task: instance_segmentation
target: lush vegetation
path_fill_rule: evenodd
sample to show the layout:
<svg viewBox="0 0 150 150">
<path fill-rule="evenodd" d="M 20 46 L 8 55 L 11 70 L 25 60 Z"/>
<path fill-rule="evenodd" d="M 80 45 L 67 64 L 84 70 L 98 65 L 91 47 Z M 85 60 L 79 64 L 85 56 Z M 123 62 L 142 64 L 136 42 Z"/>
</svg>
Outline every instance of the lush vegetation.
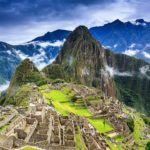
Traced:
<svg viewBox="0 0 150 150">
<path fill-rule="evenodd" d="M 0 128 L 0 132 L 2 132 L 6 130 L 6 128 L 10 125 L 8 124 Z"/>
<path fill-rule="evenodd" d="M 150 125 L 150 117 L 142 116 L 143 120 L 144 120 L 145 124 Z"/>
<path fill-rule="evenodd" d="M 150 150 L 150 143 L 149 141 L 146 145 L 146 146 L 145 150 Z"/>
<path fill-rule="evenodd" d="M 138 146 L 139 150 L 145 150 L 145 145 L 146 145 L 148 141 L 147 139 L 143 137 L 143 132 L 146 127 L 146 125 L 142 117 L 141 118 L 141 114 L 137 112 L 133 109 L 132 108 L 124 107 L 124 112 L 128 114 L 130 115 L 128 116 L 132 117 L 128 120 L 130 120 L 131 127 L 133 128 L 133 137 L 137 146 Z"/>
<path fill-rule="evenodd" d="M 77 102 L 72 102 L 72 98 L 74 95 L 75 94 L 68 91 L 71 91 L 67 88 L 63 88 L 62 90 L 53 90 L 49 92 L 42 90 L 42 92 L 44 96 L 47 100 L 48 103 L 53 105 L 57 111 L 63 115 L 68 115 L 69 112 L 71 112 L 77 115 L 82 116 L 90 116 L 92 115 L 88 110 L 84 104 L 83 100 L 81 99 L 75 101 Z"/>
<path fill-rule="evenodd" d="M 127 119 L 127 124 L 131 132 L 134 132 L 134 120 L 132 118 L 128 118 L 130 119 Z"/>
<path fill-rule="evenodd" d="M 34 83 L 38 85 L 41 85 L 47 82 L 47 79 L 41 75 L 41 74 L 31 61 L 29 59 L 25 59 L 16 69 L 16 70 L 10 83 L 10 85 L 7 91 L 7 97 L 9 97 L 15 94 L 19 87 L 28 83 Z"/>
<path fill-rule="evenodd" d="M 39 150 L 37 148 L 29 146 L 24 146 L 26 147 L 21 148 L 21 150 Z"/>
<path fill-rule="evenodd" d="M 111 141 L 107 140 L 106 141 L 109 146 L 110 146 L 111 150 L 122 150 L 122 146 L 120 145 L 113 144 Z"/>
<path fill-rule="evenodd" d="M 88 119 L 91 124 L 96 128 L 98 132 L 103 133 L 105 133 L 113 130 L 113 127 L 107 122 L 108 121 L 102 118 L 95 119 L 91 118 L 93 119 Z"/>
<path fill-rule="evenodd" d="M 131 77 L 117 77 L 119 76 L 115 77 L 115 81 L 117 90 L 118 98 L 122 101 L 127 105 L 135 108 L 143 113 L 150 114 L 150 105 L 149 101 L 150 93 L 149 91 L 150 87 L 150 80 L 146 79 L 147 78 Z"/>
<path fill-rule="evenodd" d="M 30 98 L 31 92 L 32 94 L 32 89 L 30 85 L 26 84 L 28 85 L 22 85 L 13 96 L 7 98 L 5 102 L 5 106 L 7 104 L 11 104 L 17 106 L 28 106 L 28 102 Z"/>
<path fill-rule="evenodd" d="M 78 126 L 78 131 L 75 135 L 75 139 L 76 147 L 77 150 L 87 150 L 87 149 L 82 136 L 81 133 L 80 129 Z"/>
<path fill-rule="evenodd" d="M 65 79 L 65 75 L 64 70 L 62 66 L 58 64 L 52 64 L 43 69 L 43 71 L 46 75 L 48 78 L 53 79 Z"/>
</svg>

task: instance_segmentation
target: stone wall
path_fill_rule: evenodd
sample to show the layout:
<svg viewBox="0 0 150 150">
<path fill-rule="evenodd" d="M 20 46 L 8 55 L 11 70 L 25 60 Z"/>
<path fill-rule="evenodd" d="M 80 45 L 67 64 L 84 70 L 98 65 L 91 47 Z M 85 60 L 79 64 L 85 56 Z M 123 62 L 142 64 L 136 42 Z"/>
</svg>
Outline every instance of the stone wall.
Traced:
<svg viewBox="0 0 150 150">
<path fill-rule="evenodd" d="M 32 126 L 31 125 L 30 131 L 25 140 L 26 142 L 30 142 L 29 141 L 35 130 L 38 124 L 38 121 L 36 119 L 35 121 Z"/>
<path fill-rule="evenodd" d="M 12 115 L 7 116 L 4 120 L 0 121 L 0 128 L 4 126 L 10 122 L 15 116 L 17 114 L 13 113 Z"/>
<path fill-rule="evenodd" d="M 0 146 L 4 148 L 5 149 L 9 149 L 9 150 L 13 148 L 14 142 L 15 137 L 11 136 L 7 138 L 7 136 L 1 135 L 0 134 L 1 138 L 4 138 L 3 142 L 1 139 L 0 144 Z"/>
<path fill-rule="evenodd" d="M 13 121 L 9 127 L 9 129 L 8 127 L 5 131 L 5 135 L 9 136 L 14 133 L 14 129 L 24 129 L 26 125 L 26 119 L 20 116 L 15 120 Z"/>
</svg>

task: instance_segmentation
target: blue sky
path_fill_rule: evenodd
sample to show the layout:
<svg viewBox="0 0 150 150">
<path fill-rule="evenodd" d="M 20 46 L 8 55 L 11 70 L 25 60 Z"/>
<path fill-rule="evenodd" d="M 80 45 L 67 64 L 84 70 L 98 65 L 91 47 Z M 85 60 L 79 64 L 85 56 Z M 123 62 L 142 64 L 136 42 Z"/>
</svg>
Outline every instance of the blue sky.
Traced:
<svg viewBox="0 0 150 150">
<path fill-rule="evenodd" d="M 149 11 L 150 5 L 149 0 L 0 0 L 0 41 L 4 41 L 12 44 L 16 44 L 31 40 L 35 37 L 43 34 L 48 31 L 52 31 L 59 28 L 64 29 L 73 30 L 77 26 L 82 24 L 88 26 L 86 27 L 98 26 L 102 25 L 108 22 L 110 22 L 116 19 L 119 19 L 123 21 L 131 20 L 132 21 L 138 18 L 142 18 L 150 22 L 150 15 Z"/>
</svg>

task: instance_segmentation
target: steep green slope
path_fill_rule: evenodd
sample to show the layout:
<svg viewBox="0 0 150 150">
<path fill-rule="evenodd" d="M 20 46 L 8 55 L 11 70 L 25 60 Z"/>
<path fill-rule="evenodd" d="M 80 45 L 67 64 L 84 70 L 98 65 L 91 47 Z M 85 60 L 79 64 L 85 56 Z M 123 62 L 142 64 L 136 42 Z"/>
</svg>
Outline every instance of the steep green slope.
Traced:
<svg viewBox="0 0 150 150">
<path fill-rule="evenodd" d="M 1 98 L 0 104 L 12 104 L 17 106 L 20 105 L 27 105 L 28 99 L 29 101 L 30 90 L 32 90 L 30 86 L 23 86 L 26 85 L 28 83 L 35 83 L 36 85 L 40 85 L 44 83 L 46 83 L 47 79 L 41 75 L 41 74 L 31 61 L 29 59 L 25 59 L 16 69 L 16 70 L 13 76 L 9 86 L 6 92 Z"/>
<path fill-rule="evenodd" d="M 150 64 L 147 63 L 142 60 L 133 58 L 126 55 L 120 54 L 114 54 L 110 51 L 108 50 L 104 51 L 106 52 L 107 61 L 110 67 L 114 68 L 112 69 L 117 69 L 119 73 L 120 72 L 128 73 L 131 74 L 127 76 L 125 75 L 120 76 L 116 74 L 115 76 L 114 74 L 114 80 L 116 84 L 118 98 L 124 102 L 129 106 L 136 108 L 137 110 L 147 114 L 150 115 L 150 109 L 149 111 L 150 105 Z"/>
<path fill-rule="evenodd" d="M 29 59 L 25 59 L 16 69 L 16 70 L 11 80 L 10 85 L 7 91 L 7 93 L 9 96 L 13 95 L 18 88 L 19 87 L 24 84 L 33 82 L 37 83 L 37 82 L 42 80 L 43 78 L 42 76 L 38 70 L 34 65 Z"/>
</svg>

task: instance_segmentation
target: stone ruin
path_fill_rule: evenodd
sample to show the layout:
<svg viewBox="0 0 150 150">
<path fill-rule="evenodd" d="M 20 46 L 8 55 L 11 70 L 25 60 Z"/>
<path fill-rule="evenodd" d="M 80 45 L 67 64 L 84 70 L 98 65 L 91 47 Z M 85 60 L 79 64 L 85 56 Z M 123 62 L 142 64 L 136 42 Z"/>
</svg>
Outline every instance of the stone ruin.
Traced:
<svg viewBox="0 0 150 150">
<path fill-rule="evenodd" d="M 0 138 L 4 139 L 0 142 L 0 147 L 4 149 L 8 149 L 19 148 L 26 145 L 37 146 L 40 148 L 47 149 L 62 149 L 71 150 L 75 149 L 74 128 L 72 121 L 68 118 L 64 118 L 57 114 L 54 110 L 49 108 L 44 105 L 40 105 L 36 104 L 36 110 L 32 111 L 26 116 L 18 116 L 5 131 L 0 137 Z M 65 122 L 63 122 L 63 119 L 65 119 Z"/>
<path fill-rule="evenodd" d="M 42 103 L 41 104 L 37 103 L 36 103 L 31 107 L 35 109 L 28 109 L 30 110 L 27 115 L 23 116 L 18 114 L 18 115 L 6 130 L 0 136 L 0 149 L 5 149 L 5 150 L 9 149 L 20 148 L 27 145 L 35 146 L 43 149 L 47 149 L 54 150 L 52 149 L 63 150 L 75 150 L 76 148 L 76 144 L 75 135 L 80 132 L 79 131 L 79 129 L 81 133 L 81 137 L 86 146 L 88 150 L 108 150 L 110 149 L 100 134 L 96 132 L 96 130 L 90 125 L 86 119 L 87 118 L 77 116 L 73 114 L 71 114 L 68 116 L 62 116 L 59 114 L 52 108 Z"/>
</svg>

